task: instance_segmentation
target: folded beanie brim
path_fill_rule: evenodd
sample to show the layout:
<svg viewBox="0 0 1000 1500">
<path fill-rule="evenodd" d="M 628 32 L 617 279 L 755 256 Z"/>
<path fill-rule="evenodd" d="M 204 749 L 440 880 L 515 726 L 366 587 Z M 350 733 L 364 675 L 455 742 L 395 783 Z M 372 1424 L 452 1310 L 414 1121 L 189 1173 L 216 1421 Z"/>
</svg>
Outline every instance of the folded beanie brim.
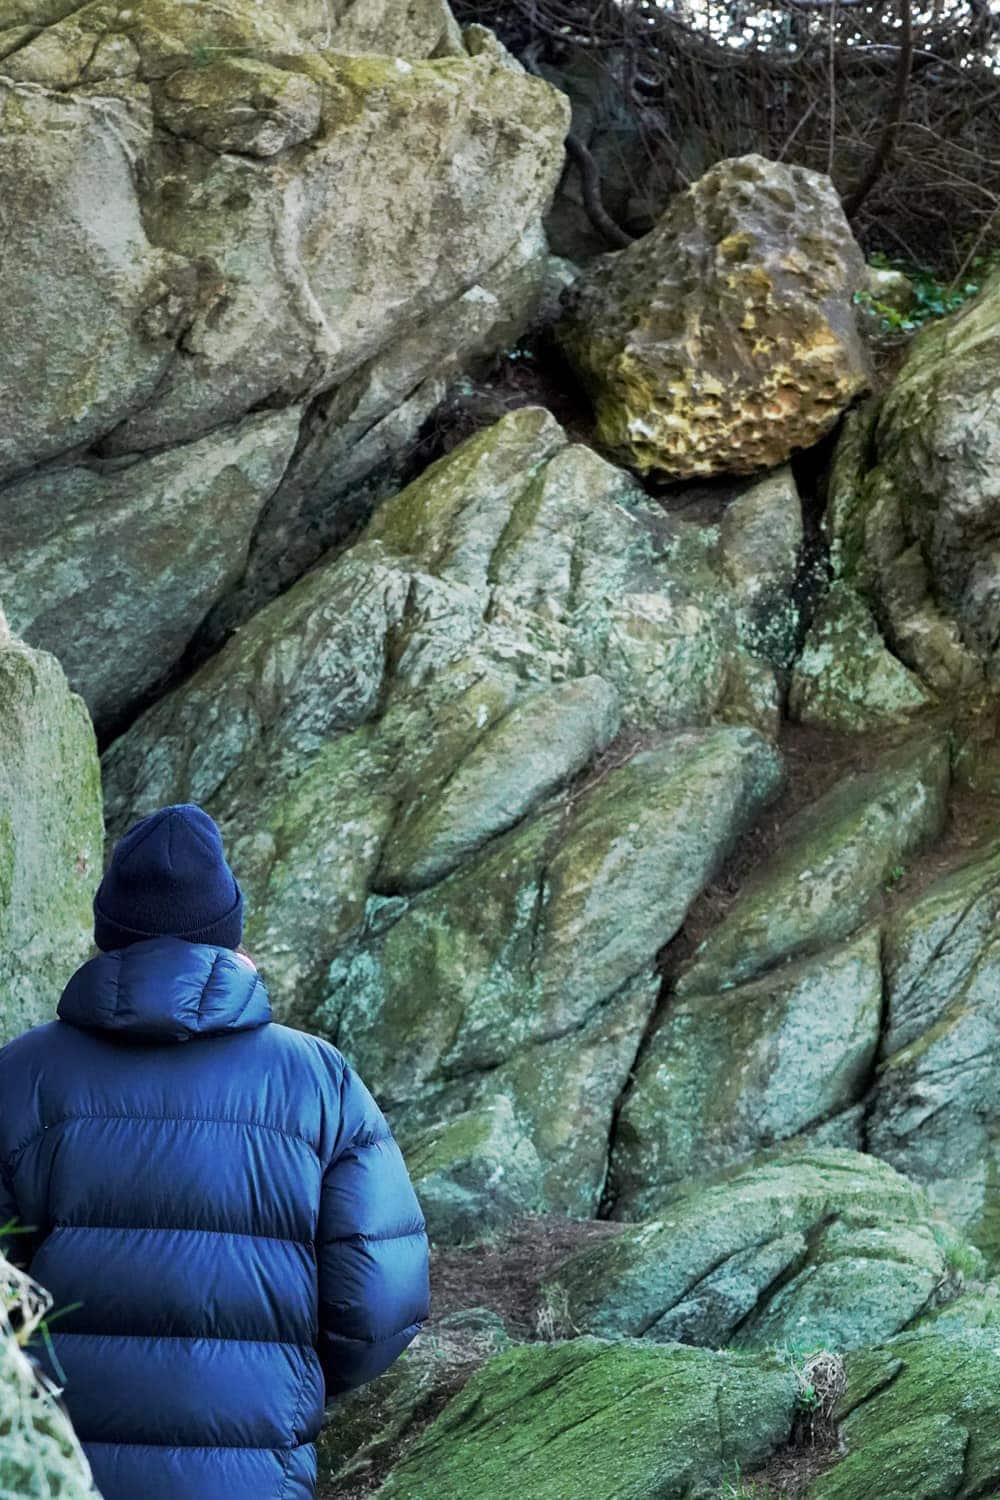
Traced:
<svg viewBox="0 0 1000 1500">
<path fill-rule="evenodd" d="M 242 890 L 234 880 L 237 897 L 232 908 L 214 921 L 197 929 L 182 931 L 170 930 L 148 931 L 127 926 L 104 913 L 99 904 L 100 889 L 93 903 L 94 915 L 94 936 L 97 947 L 106 952 L 158 937 L 173 936 L 189 942 L 236 949 L 242 938 L 244 900 Z"/>
</svg>

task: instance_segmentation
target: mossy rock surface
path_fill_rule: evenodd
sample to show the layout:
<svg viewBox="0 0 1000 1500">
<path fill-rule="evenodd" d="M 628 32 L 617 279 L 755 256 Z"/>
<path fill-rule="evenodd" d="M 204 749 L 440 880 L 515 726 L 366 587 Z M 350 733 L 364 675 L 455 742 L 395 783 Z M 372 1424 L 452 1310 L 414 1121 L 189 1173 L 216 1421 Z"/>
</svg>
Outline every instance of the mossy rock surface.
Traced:
<svg viewBox="0 0 1000 1500">
<path fill-rule="evenodd" d="M 628 475 L 568 437 L 545 410 L 524 407 L 470 438 L 380 508 L 354 544 L 311 572 L 239 630 L 216 656 L 144 715 L 109 749 L 104 764 L 111 832 L 160 804 L 195 799 L 219 820 L 248 897 L 248 940 L 281 1014 L 338 1039 L 410 1134 L 505 1095 L 542 1164 L 546 1201 L 571 1213 L 594 1211 L 604 1177 L 610 1121 L 660 986 L 655 957 L 780 785 L 781 759 L 770 738 L 777 700 L 776 667 L 752 636 L 756 595 L 731 585 L 735 540 L 665 514 Z M 787 475 L 772 498 L 796 535 L 797 497 Z M 791 547 L 772 583 L 791 587 Z"/>
<path fill-rule="evenodd" d="M 871 1148 L 925 1186 L 940 1210 L 963 1227 L 995 1266 L 1000 1262 L 1000 1101 L 995 1062 L 1000 1041 L 1000 952 L 995 925 L 1000 908 L 1000 861 L 991 843 L 986 852 L 967 858 L 934 882 L 888 925 L 886 937 L 886 1027 L 869 1132 Z"/>
<path fill-rule="evenodd" d="M 994 373 L 1000 349 L 1000 278 L 991 276 L 980 293 L 955 314 L 930 323 L 913 338 L 901 369 L 882 399 L 845 441 L 830 521 L 837 570 L 871 600 L 893 655 L 934 692 L 945 697 L 980 695 L 996 674 L 1000 613 L 996 551 L 985 539 L 994 537 L 1000 427 L 994 407 Z M 870 441 L 856 441 L 866 427 Z"/>
<path fill-rule="evenodd" d="M 392 486 L 408 445 L 466 365 L 510 347 L 533 318 L 546 272 L 541 217 L 561 171 L 568 107 L 560 92 L 516 65 L 499 44 L 466 50 L 445 0 L 351 0 L 351 4 L 138 0 L 123 9 L 95 1 L 32 16 L 33 27 L 0 60 L 0 119 L 11 148 L 0 165 L 0 195 L 8 208 L 7 247 L 0 279 L 0 480 L 14 479 L 15 524 L 0 580 L 15 626 L 31 644 L 66 651 L 65 669 L 108 733 L 116 730 L 182 656 L 196 628 L 217 641 L 305 570 Z M 135 650 L 114 662 L 115 629 Z"/>
<path fill-rule="evenodd" d="M 368 929 L 333 962 L 329 997 L 319 1016 L 396 1109 L 407 1107 L 431 1121 L 443 1102 L 469 1107 L 481 1091 L 507 1090 L 545 1165 L 545 1193 L 552 1205 L 575 1213 L 592 1211 L 604 1171 L 607 1126 L 656 991 L 655 957 L 730 844 L 734 827 L 745 823 L 774 787 L 777 766 L 767 744 L 748 730 L 718 728 L 669 737 L 661 747 L 635 755 L 576 797 L 530 819 L 409 905 L 376 899 L 369 906 Z M 607 1036 L 605 1067 L 592 1077 L 586 1041 L 595 1033 Z M 625 1023 L 618 1038 L 607 1032 L 618 1021 Z"/>
<path fill-rule="evenodd" d="M 851 586 L 838 580 L 833 584 L 814 617 L 804 648 L 797 658 L 792 677 L 789 706 L 792 717 L 805 724 L 852 732 L 861 732 L 900 722 L 935 701 L 916 675 L 892 654 L 880 633 L 868 607 Z"/>
<path fill-rule="evenodd" d="M 511 1347 L 500 1317 L 485 1308 L 469 1308 L 437 1320 L 432 1330 L 424 1331 L 390 1370 L 369 1385 L 349 1394 L 331 1406 L 317 1443 L 318 1471 L 322 1483 L 334 1483 L 334 1495 L 370 1477 L 373 1470 L 382 1469 L 409 1447 L 422 1429 L 479 1366 L 496 1353 Z"/>
<path fill-rule="evenodd" d="M 853 939 L 814 958 L 780 966 L 759 978 L 716 995 L 700 995 L 670 1003 L 644 1049 L 618 1115 L 607 1192 L 620 1216 L 637 1217 L 692 1180 L 744 1161 L 793 1137 L 831 1129 L 840 1120 L 847 1141 L 859 1145 L 856 1108 L 867 1091 L 879 1042 L 882 1007 L 880 932 L 870 927 Z"/>
<path fill-rule="evenodd" d="M 522 1214 L 537 1212 L 544 1208 L 543 1169 L 533 1142 L 517 1122 L 510 1099 L 504 1094 L 484 1098 L 482 1104 L 402 1141 L 405 1159 L 425 1216 L 431 1242 L 453 1244 L 478 1241 Z"/>
<path fill-rule="evenodd" d="M 378 1492 L 384 1500 L 464 1500 L 471 1494 L 501 1494 L 513 1487 L 527 1500 L 650 1500 L 683 1500 L 713 1494 L 726 1476 L 758 1465 L 790 1435 L 796 1400 L 796 1376 L 786 1359 L 583 1338 L 560 1344 L 522 1346 L 490 1360 L 451 1403 Z"/>
<path fill-rule="evenodd" d="M 707 936 L 678 980 L 677 991 L 685 997 L 715 993 L 772 968 L 781 961 L 819 952 L 850 934 L 877 907 L 887 885 L 902 873 L 907 861 L 942 832 L 946 816 L 950 771 L 948 747 L 943 738 L 920 739 L 891 754 L 869 772 L 851 774 L 787 823 L 779 851 L 753 871 L 722 922 Z"/>
<path fill-rule="evenodd" d="M 960 1261 L 981 1270 L 981 1261 L 954 1230 L 936 1221 L 925 1195 L 886 1164 L 860 1153 L 828 1148 L 785 1157 L 696 1186 L 642 1223 L 625 1227 L 621 1234 L 578 1253 L 555 1271 L 548 1285 L 552 1305 L 564 1305 L 567 1324 L 587 1333 L 749 1348 L 784 1347 L 807 1353 L 823 1347 L 842 1352 L 897 1333 L 930 1306 L 957 1295 L 963 1280 L 952 1268 Z"/>
<path fill-rule="evenodd" d="M 847 1360 L 848 1389 L 839 1411 L 848 1455 L 809 1489 L 809 1500 L 867 1500 L 870 1496 L 924 1497 L 928 1500 L 975 1500 L 1000 1492 L 1000 1432 L 996 1420 L 996 1392 L 1000 1369 L 1000 1331 L 994 1327 L 906 1333 L 875 1349 L 859 1351 Z"/>
</svg>

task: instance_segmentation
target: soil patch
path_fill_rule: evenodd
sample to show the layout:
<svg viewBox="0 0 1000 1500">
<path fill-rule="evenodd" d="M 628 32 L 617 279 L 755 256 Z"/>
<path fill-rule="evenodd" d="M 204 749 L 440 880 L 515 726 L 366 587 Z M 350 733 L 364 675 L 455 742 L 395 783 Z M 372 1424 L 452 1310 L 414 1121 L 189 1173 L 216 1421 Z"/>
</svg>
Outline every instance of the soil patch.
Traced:
<svg viewBox="0 0 1000 1500">
<path fill-rule="evenodd" d="M 423 1337 L 442 1337 L 456 1356 L 446 1379 L 429 1391 L 398 1440 L 377 1454 L 364 1472 L 342 1480 L 321 1478 L 316 1500 L 364 1500 L 373 1495 L 400 1458 L 489 1355 L 489 1346 L 470 1329 L 460 1347 L 453 1329 L 436 1333 L 442 1319 L 470 1308 L 488 1308 L 499 1316 L 512 1341 L 538 1340 L 546 1325 L 540 1290 L 542 1282 L 561 1261 L 591 1243 L 619 1233 L 625 1225 L 595 1220 L 577 1220 L 554 1215 L 535 1215 L 518 1219 L 502 1234 L 475 1245 L 433 1248 L 431 1260 L 432 1310 Z M 378 1382 L 371 1389 L 373 1425 L 378 1425 L 380 1395 Z"/>
</svg>

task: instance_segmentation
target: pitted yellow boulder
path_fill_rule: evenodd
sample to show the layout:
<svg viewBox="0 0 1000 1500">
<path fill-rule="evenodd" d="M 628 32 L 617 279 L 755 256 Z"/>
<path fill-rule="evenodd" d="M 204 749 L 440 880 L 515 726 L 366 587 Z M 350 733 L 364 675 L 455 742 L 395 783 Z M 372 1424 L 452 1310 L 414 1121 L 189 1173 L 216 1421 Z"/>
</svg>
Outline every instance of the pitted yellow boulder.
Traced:
<svg viewBox="0 0 1000 1500">
<path fill-rule="evenodd" d="M 782 464 L 795 449 L 810 446 L 823 436 L 870 377 L 851 297 L 863 274 L 863 262 L 831 183 L 820 174 L 751 156 L 720 162 L 672 204 L 652 233 L 626 250 L 597 261 L 580 279 L 559 332 L 563 346 L 590 390 L 595 404 L 598 440 L 642 472 L 656 471 L 673 477 L 750 472 Z"/>
</svg>

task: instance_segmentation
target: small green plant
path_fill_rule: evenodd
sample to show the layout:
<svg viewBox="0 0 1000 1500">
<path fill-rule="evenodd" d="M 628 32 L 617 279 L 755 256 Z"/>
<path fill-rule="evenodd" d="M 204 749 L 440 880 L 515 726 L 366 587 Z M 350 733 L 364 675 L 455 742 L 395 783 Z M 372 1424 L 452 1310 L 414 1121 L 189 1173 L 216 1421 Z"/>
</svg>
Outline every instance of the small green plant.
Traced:
<svg viewBox="0 0 1000 1500">
<path fill-rule="evenodd" d="M 983 1257 L 974 1246 L 960 1242 L 951 1244 L 945 1251 L 944 1260 L 949 1271 L 963 1282 L 983 1276 Z"/>
<path fill-rule="evenodd" d="M 885 889 L 889 891 L 893 890 L 899 883 L 905 874 L 905 867 L 900 864 L 895 864 L 889 871 L 886 877 L 885 884 Z"/>
<path fill-rule="evenodd" d="M 252 50 L 246 47 L 233 47 L 203 43 L 194 43 L 191 48 L 191 56 L 194 62 L 198 66 L 204 67 L 215 61 L 220 54 L 231 55 L 247 54 Z"/>
<path fill-rule="evenodd" d="M 873 252 L 868 262 L 877 269 L 901 272 L 910 282 L 913 293 L 913 302 L 906 310 L 894 307 L 866 289 L 855 292 L 854 301 L 867 309 L 880 320 L 882 333 L 910 333 L 932 320 L 957 311 L 980 292 L 986 275 L 1000 263 L 1000 248 L 987 253 L 973 256 L 964 269 L 960 279 L 950 283 L 944 282 L 929 268 L 912 264 L 901 258 L 891 258 L 881 252 Z"/>
<path fill-rule="evenodd" d="M 794 1367 L 797 1384 L 796 1407 L 799 1420 L 798 1425 L 803 1437 L 812 1445 L 824 1442 L 835 1432 L 835 1407 L 846 1388 L 846 1377 L 843 1357 L 828 1350 L 819 1350 Z"/>
</svg>

